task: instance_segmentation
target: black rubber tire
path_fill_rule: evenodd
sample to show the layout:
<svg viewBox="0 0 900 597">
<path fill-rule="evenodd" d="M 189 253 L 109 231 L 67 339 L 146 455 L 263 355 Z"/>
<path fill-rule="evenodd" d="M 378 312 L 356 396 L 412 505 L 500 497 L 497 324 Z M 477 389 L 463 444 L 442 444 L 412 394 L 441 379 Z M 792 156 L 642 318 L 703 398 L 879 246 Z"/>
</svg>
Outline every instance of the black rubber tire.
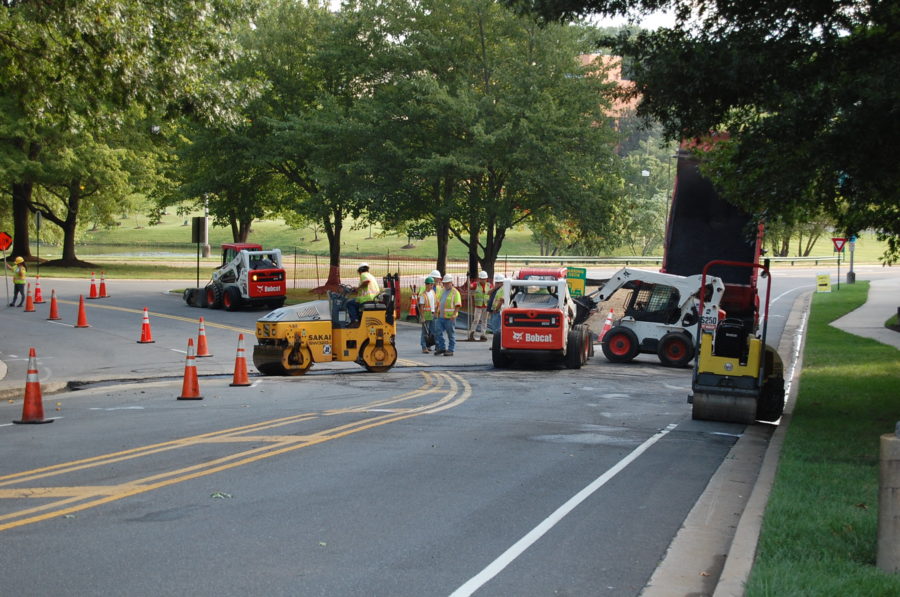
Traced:
<svg viewBox="0 0 900 597">
<path fill-rule="evenodd" d="M 222 285 L 216 282 L 208 285 L 205 290 L 207 306 L 213 309 L 218 309 L 222 307 L 222 301 L 224 293 L 224 289 Z"/>
<path fill-rule="evenodd" d="M 225 287 L 222 299 L 222 306 L 228 311 L 234 311 L 239 309 L 242 305 L 242 298 L 239 289 L 235 286 L 230 286 L 226 288 Z"/>
<path fill-rule="evenodd" d="M 607 332 L 603 340 L 603 352 L 605 356 L 610 362 L 621 363 L 629 362 L 635 358 L 639 352 L 639 345 L 638 340 L 634 332 L 627 328 L 618 325 Z"/>
<path fill-rule="evenodd" d="M 185 302 L 188 306 L 195 306 L 194 296 L 198 289 L 190 288 L 186 288 L 183 293 L 183 298 Z"/>
<path fill-rule="evenodd" d="M 784 408 L 784 380 L 780 377 L 771 377 L 767 378 L 761 390 L 757 403 L 756 420 L 771 422 L 776 421 L 782 416 Z"/>
<path fill-rule="evenodd" d="M 511 364 L 512 359 L 501 350 L 501 334 L 499 331 L 493 335 L 492 342 L 492 362 L 495 368 L 509 368 Z"/>
<path fill-rule="evenodd" d="M 593 348 L 592 335 L 589 328 L 585 325 L 578 325 L 573 328 L 582 335 L 582 344 L 583 348 L 582 353 L 582 365 L 586 364 L 589 359 L 592 355 Z"/>
<path fill-rule="evenodd" d="M 657 354 L 660 361 L 664 366 L 671 367 L 683 367 L 690 363 L 694 355 L 694 348 L 690 336 L 681 332 L 669 332 L 663 336 L 658 345 Z"/>
<path fill-rule="evenodd" d="M 567 348 L 564 360 L 565 366 L 570 369 L 580 369 L 583 363 L 584 353 L 584 333 L 580 330 L 576 328 L 569 331 L 567 338 Z"/>
</svg>

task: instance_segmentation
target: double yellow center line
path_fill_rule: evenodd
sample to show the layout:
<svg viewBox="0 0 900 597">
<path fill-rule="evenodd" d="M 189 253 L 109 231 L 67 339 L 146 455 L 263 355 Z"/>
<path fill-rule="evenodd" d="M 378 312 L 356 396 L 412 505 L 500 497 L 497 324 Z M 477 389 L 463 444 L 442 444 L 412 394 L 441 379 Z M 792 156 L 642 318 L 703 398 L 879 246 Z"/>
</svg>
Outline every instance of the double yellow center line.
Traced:
<svg viewBox="0 0 900 597">
<path fill-rule="evenodd" d="M 317 412 L 309 412 L 107 454 L 12 474 L 0 477 L 0 499 L 41 499 L 49 502 L 0 515 L 0 531 L 35 523 L 56 517 L 68 515 L 125 498 L 228 470 L 377 427 L 423 415 L 436 413 L 463 404 L 471 394 L 471 385 L 458 374 L 447 372 L 433 373 L 423 372 L 423 386 L 411 391 L 355 407 Z M 248 442 L 264 444 L 206 461 L 201 454 L 194 454 L 197 463 L 111 485 L 76 485 L 32 486 L 35 482 L 94 469 L 169 451 L 211 444 L 244 444 Z M 328 428 L 304 433 L 273 434 L 268 431 L 335 416 L 350 417 L 355 420 Z M 421 398 L 433 398 L 421 404 L 404 404 Z M 190 457 L 192 452 L 186 451 L 180 462 Z"/>
</svg>

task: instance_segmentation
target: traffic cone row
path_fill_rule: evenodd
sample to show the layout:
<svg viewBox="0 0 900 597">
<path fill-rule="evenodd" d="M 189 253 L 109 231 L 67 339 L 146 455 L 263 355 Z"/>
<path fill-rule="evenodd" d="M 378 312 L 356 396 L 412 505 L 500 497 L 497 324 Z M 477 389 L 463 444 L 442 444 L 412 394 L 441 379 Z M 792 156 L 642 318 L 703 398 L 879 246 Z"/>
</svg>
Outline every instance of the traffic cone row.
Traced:
<svg viewBox="0 0 900 597">
<path fill-rule="evenodd" d="M 101 271 L 101 275 L 99 289 L 99 298 L 107 298 L 110 296 L 107 292 L 106 284 L 103 270 Z"/>
<path fill-rule="evenodd" d="M 58 320 L 62 318 L 59 316 L 57 300 L 55 293 L 55 289 L 51 289 L 51 293 L 50 310 L 48 320 Z"/>
<path fill-rule="evenodd" d="M 185 366 L 182 390 L 181 395 L 176 399 L 181 400 L 202 400 L 203 398 L 200 394 L 198 378 L 196 368 L 193 338 L 189 338 Z"/>
<path fill-rule="evenodd" d="M 598 342 L 602 342 L 605 335 L 612 327 L 613 323 L 613 309 L 610 309 L 601 331 L 598 337 Z"/>
<path fill-rule="evenodd" d="M 251 385 L 248 375 L 244 343 L 244 336 L 242 332 L 238 338 L 238 343 L 233 376 L 233 380 L 230 386 L 247 386 Z"/>
<path fill-rule="evenodd" d="M 23 410 L 21 420 L 14 420 L 13 423 L 20 424 L 35 424 L 52 423 L 54 419 L 44 419 L 41 390 L 36 361 L 36 350 L 32 347 L 29 351 L 29 356 L 25 390 L 23 402 Z"/>
<path fill-rule="evenodd" d="M 85 328 L 90 327 L 86 315 L 84 299 L 84 295 L 79 295 L 79 307 L 78 311 L 77 322 L 74 327 L 79 328 Z"/>
</svg>

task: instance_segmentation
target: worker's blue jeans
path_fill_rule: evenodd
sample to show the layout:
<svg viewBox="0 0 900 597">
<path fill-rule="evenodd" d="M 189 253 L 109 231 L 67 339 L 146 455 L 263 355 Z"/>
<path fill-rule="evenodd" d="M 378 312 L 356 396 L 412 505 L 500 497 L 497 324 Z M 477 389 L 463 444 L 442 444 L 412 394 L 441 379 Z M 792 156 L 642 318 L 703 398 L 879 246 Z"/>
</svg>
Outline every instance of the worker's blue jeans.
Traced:
<svg viewBox="0 0 900 597">
<path fill-rule="evenodd" d="M 436 347 L 438 351 L 445 351 L 454 352 L 456 343 L 455 336 L 455 319 L 441 318 L 434 319 L 434 331 L 436 342 Z M 447 338 L 446 342 L 444 335 L 446 332 Z"/>
</svg>

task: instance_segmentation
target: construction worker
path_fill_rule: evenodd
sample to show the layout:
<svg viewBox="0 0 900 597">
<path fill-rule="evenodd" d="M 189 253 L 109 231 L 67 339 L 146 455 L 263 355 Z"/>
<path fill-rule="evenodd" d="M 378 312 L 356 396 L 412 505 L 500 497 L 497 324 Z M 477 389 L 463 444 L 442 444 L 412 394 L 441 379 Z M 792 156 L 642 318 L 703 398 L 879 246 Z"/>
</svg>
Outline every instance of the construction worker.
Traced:
<svg viewBox="0 0 900 597">
<path fill-rule="evenodd" d="M 429 347 L 434 345 L 435 339 L 434 321 L 436 306 L 436 300 L 434 288 L 435 279 L 430 275 L 425 278 L 425 290 L 419 296 L 419 311 L 422 322 L 421 338 L 420 342 L 423 353 L 430 353 Z"/>
<path fill-rule="evenodd" d="M 490 323 L 489 327 L 493 334 L 500 333 L 500 311 L 502 307 L 504 294 L 503 285 L 504 276 L 498 273 L 494 275 L 494 286 L 488 298 L 488 310 L 490 319 Z"/>
<path fill-rule="evenodd" d="M 21 307 L 25 299 L 26 279 L 27 270 L 24 264 L 24 260 L 20 255 L 14 259 L 15 266 L 10 266 L 8 262 L 5 266 L 13 272 L 13 280 L 14 292 L 12 300 L 9 306 L 14 308 L 17 296 L 21 296 L 18 306 Z"/>
<path fill-rule="evenodd" d="M 453 285 L 453 276 L 447 273 L 442 280 L 442 289 L 437 298 L 437 306 L 435 324 L 436 349 L 434 355 L 453 356 L 455 347 L 455 325 L 457 316 L 462 305 L 460 292 Z M 445 332 L 447 336 L 447 342 L 444 337 Z"/>
<path fill-rule="evenodd" d="M 491 287 L 488 281 L 488 275 L 486 271 L 481 271 L 478 276 L 478 280 L 473 285 L 471 289 L 473 293 L 473 306 L 474 310 L 472 323 L 469 331 L 468 338 L 469 341 L 475 341 L 475 336 L 479 336 L 479 341 L 486 341 L 487 313 L 488 298 L 491 291 Z"/>
<path fill-rule="evenodd" d="M 361 304 L 368 302 L 374 302 L 380 292 L 380 288 L 375 277 L 369 271 L 369 265 L 366 263 L 361 263 L 357 270 L 360 276 L 360 281 L 356 290 L 357 296 L 355 301 L 351 301 L 347 303 L 347 309 L 351 322 L 360 320 Z"/>
</svg>

